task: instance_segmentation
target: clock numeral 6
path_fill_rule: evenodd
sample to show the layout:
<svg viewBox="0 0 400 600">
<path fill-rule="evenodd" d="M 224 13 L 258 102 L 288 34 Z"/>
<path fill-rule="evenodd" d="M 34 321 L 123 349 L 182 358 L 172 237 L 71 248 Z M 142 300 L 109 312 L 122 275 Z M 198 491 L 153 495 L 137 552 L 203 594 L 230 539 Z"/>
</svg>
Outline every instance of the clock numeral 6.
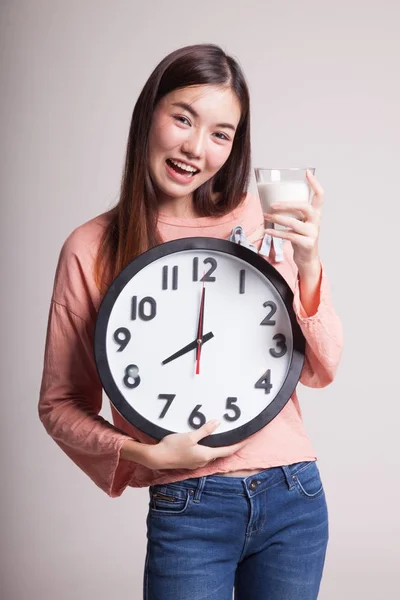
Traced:
<svg viewBox="0 0 400 600">
<path fill-rule="evenodd" d="M 139 371 L 138 365 L 131 364 L 126 367 L 125 371 L 125 375 L 123 381 L 126 387 L 131 389 L 136 388 L 140 384 L 141 380 L 140 376 L 138 375 Z"/>
<path fill-rule="evenodd" d="M 233 403 L 237 402 L 237 398 L 235 397 L 228 397 L 227 400 L 226 405 L 226 409 L 228 410 L 232 410 L 234 414 L 230 415 L 226 413 L 223 415 L 224 419 L 230 422 L 236 421 L 236 420 L 240 418 L 241 414 L 241 412 L 240 408 L 236 405 Z"/>
<path fill-rule="evenodd" d="M 255 384 L 255 388 L 260 389 L 264 389 L 266 394 L 269 394 L 273 386 L 271 383 L 271 371 L 269 368 L 260 378 Z"/>
<path fill-rule="evenodd" d="M 201 405 L 196 405 L 196 406 L 191 413 L 189 417 L 188 422 L 191 427 L 195 429 L 199 429 L 200 427 L 206 423 L 206 418 L 204 414 L 199 411 L 199 409 L 203 406 Z"/>
</svg>

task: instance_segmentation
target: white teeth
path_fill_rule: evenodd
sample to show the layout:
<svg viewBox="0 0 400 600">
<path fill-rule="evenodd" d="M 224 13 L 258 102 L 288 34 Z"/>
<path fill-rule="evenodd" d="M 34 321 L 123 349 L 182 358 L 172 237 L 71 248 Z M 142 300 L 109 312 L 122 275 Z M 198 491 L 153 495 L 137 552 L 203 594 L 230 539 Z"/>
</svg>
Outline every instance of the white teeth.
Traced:
<svg viewBox="0 0 400 600">
<path fill-rule="evenodd" d="M 198 170 L 193 167 L 185 164 L 181 162 L 176 161 L 171 159 L 169 159 L 172 163 L 180 168 L 189 172 L 195 172 Z"/>
</svg>

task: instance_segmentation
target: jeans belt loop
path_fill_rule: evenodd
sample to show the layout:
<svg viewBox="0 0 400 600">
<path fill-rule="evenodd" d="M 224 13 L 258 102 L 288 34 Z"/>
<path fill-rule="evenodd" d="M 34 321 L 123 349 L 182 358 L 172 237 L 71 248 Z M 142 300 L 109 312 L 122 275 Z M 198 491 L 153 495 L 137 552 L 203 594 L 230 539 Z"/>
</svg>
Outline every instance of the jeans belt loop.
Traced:
<svg viewBox="0 0 400 600">
<path fill-rule="evenodd" d="M 198 503 L 199 502 L 200 502 L 202 492 L 204 488 L 206 482 L 206 478 L 205 476 L 198 478 L 198 483 L 194 496 L 193 501 Z"/>
<path fill-rule="evenodd" d="M 290 466 L 283 465 L 281 467 L 285 476 L 285 478 L 289 488 L 289 490 L 292 490 L 295 486 L 295 485 L 291 471 L 289 467 Z"/>
</svg>

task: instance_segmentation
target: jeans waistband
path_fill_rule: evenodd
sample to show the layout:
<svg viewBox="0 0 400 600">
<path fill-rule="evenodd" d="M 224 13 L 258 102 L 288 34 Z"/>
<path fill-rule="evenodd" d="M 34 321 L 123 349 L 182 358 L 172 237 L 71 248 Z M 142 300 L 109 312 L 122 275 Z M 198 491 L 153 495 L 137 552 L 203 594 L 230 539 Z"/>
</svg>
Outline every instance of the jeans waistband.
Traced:
<svg viewBox="0 0 400 600">
<path fill-rule="evenodd" d="M 250 476 L 246 477 L 232 477 L 220 476 L 216 474 L 178 481 L 174 485 L 182 486 L 193 491 L 193 502 L 199 502 L 204 489 L 211 493 L 244 495 L 251 497 L 285 480 L 289 489 L 293 488 L 295 484 L 293 479 L 297 473 L 308 466 L 312 461 L 304 461 L 287 465 L 268 468 Z"/>
</svg>

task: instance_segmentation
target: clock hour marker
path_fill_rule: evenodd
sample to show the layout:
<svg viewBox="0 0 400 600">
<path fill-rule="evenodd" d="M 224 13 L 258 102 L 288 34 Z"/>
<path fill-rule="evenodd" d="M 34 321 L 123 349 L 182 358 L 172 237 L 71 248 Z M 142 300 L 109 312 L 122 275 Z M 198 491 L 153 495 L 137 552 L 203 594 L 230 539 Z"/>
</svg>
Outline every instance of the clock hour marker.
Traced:
<svg viewBox="0 0 400 600">
<path fill-rule="evenodd" d="M 204 414 L 199 411 L 199 410 L 202 406 L 201 404 L 197 404 L 191 413 L 188 419 L 188 422 L 190 426 L 194 429 L 198 429 L 203 425 L 205 424 L 207 419 L 206 418 Z"/>
<path fill-rule="evenodd" d="M 211 257 L 208 257 L 202 261 L 204 265 L 210 264 L 211 265 L 208 271 L 203 274 L 201 281 L 206 282 L 216 282 L 216 277 L 210 275 L 215 271 L 217 267 L 217 262 L 215 258 Z M 192 281 L 199 281 L 199 268 L 198 270 L 199 260 L 198 257 L 193 257 Z"/>
<path fill-rule="evenodd" d="M 119 327 L 114 333 L 113 340 L 120 346 L 117 350 L 117 352 L 119 352 L 123 351 L 129 342 L 131 338 L 131 336 L 130 332 L 127 328 L 123 327 Z"/>
<path fill-rule="evenodd" d="M 273 326 L 277 323 L 276 322 L 275 320 L 271 320 L 271 318 L 275 313 L 277 309 L 277 305 L 272 301 L 267 301 L 263 303 L 263 307 L 270 308 L 270 311 L 260 324 L 263 325 L 268 325 Z"/>
<path fill-rule="evenodd" d="M 159 416 L 159 418 L 164 418 L 174 399 L 176 395 L 177 394 L 158 394 L 158 399 L 167 401 L 162 411 Z"/>
<path fill-rule="evenodd" d="M 151 320 L 156 316 L 157 310 L 157 305 L 156 301 L 153 297 L 149 296 L 145 297 L 138 303 L 137 296 L 133 296 L 131 302 L 131 320 L 136 320 L 137 316 L 142 320 L 147 321 Z M 146 304 L 149 308 L 148 314 L 146 314 Z"/>
<path fill-rule="evenodd" d="M 232 411 L 233 415 L 226 413 L 223 416 L 225 420 L 229 422 L 233 422 L 240 418 L 241 414 L 241 411 L 239 407 L 235 404 L 238 400 L 237 397 L 228 397 L 227 400 L 226 405 L 226 409 Z"/>
<path fill-rule="evenodd" d="M 196 256 L 193 260 L 192 279 L 194 281 L 198 281 L 198 264 L 199 260 Z"/>
<path fill-rule="evenodd" d="M 125 371 L 125 375 L 123 379 L 124 385 L 130 389 L 136 388 L 140 384 L 141 380 L 140 376 L 138 375 L 139 371 L 138 365 L 131 364 L 126 367 Z"/>
<path fill-rule="evenodd" d="M 168 287 L 169 271 L 169 267 L 170 266 L 166 265 L 162 267 L 162 289 L 167 291 Z M 178 288 L 178 266 L 173 266 L 172 269 L 172 290 L 177 290 Z"/>
<path fill-rule="evenodd" d="M 260 389 L 264 389 L 266 394 L 269 394 L 273 386 L 271 383 L 271 369 L 268 369 L 260 378 L 255 384 L 255 388 Z"/>
<path fill-rule="evenodd" d="M 282 333 L 278 333 L 273 336 L 273 340 L 277 341 L 276 342 L 276 346 L 281 350 L 274 349 L 276 348 L 271 348 L 269 351 L 272 356 L 276 358 L 280 358 L 284 356 L 286 354 L 287 350 L 286 339 L 285 335 L 281 334 Z"/>
<path fill-rule="evenodd" d="M 240 281 L 239 292 L 240 294 L 244 294 L 245 292 L 245 271 L 246 270 L 242 269 L 240 271 Z"/>
</svg>

